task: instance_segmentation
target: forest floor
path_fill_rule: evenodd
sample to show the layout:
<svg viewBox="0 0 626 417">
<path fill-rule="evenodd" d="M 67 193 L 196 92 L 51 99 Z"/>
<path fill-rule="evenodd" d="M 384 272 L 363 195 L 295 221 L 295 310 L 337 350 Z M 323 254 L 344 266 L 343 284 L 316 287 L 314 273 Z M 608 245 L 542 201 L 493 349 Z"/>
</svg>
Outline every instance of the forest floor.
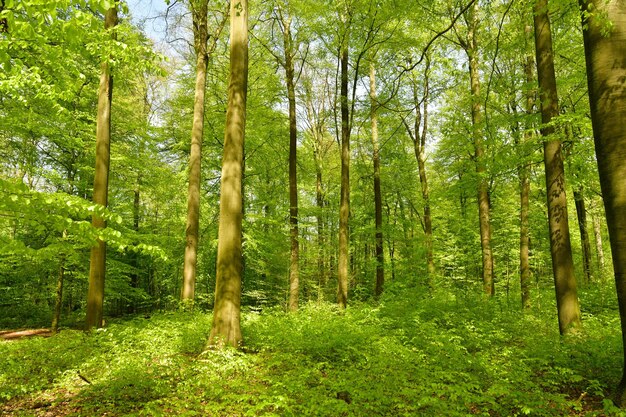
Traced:
<svg viewBox="0 0 626 417">
<path fill-rule="evenodd" d="M 431 296 L 414 289 L 389 286 L 380 303 L 354 303 L 343 313 L 330 304 L 308 304 L 292 315 L 275 308 L 258 313 L 245 313 L 241 319 L 246 348 L 239 350 L 204 350 L 212 318 L 209 313 L 172 312 L 111 322 L 106 328 L 89 333 L 67 329 L 49 338 L 36 337 L 0 342 L 0 416 L 447 416 L 612 416 L 621 414 L 607 397 L 621 376 L 621 342 L 619 320 L 614 300 L 598 291 L 580 294 L 585 326 L 578 334 L 564 339 L 559 336 L 550 290 L 536 294 L 533 309 L 522 314 L 516 299 L 501 297 L 487 301 L 479 297 L 440 291 Z"/>
</svg>

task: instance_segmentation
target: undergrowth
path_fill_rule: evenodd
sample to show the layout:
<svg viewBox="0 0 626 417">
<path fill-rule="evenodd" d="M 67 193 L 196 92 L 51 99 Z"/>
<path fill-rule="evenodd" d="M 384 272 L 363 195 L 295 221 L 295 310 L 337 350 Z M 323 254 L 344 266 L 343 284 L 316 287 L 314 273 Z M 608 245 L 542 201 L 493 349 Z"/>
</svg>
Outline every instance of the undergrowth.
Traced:
<svg viewBox="0 0 626 417">
<path fill-rule="evenodd" d="M 467 416 L 509 416 L 620 415 L 608 398 L 610 390 L 618 382 L 622 363 L 619 324 L 614 301 L 596 292 L 584 292 L 582 305 L 593 306 L 584 311 L 584 330 L 566 339 L 560 338 L 549 294 L 537 294 L 533 310 L 522 313 L 516 303 L 505 297 L 489 300 L 442 291 L 428 295 L 420 290 L 390 287 L 378 304 L 353 304 L 343 313 L 331 304 L 307 304 L 294 315 L 275 309 L 243 314 L 244 350 L 204 350 L 212 316 L 203 313 L 175 312 L 118 322 L 88 334 L 67 329 L 50 338 L 35 338 L 0 343 L 0 414 L 15 416 L 170 416 Z"/>
</svg>

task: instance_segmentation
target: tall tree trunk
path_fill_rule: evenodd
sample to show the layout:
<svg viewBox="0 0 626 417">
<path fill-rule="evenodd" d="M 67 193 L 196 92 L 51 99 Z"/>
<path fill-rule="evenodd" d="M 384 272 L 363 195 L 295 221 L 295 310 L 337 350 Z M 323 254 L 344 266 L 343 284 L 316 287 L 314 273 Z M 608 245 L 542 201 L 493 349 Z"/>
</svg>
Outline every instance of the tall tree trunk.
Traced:
<svg viewBox="0 0 626 417">
<path fill-rule="evenodd" d="M 133 229 L 135 232 L 139 232 L 140 196 L 140 191 L 141 175 L 138 175 L 137 181 L 135 185 L 133 203 Z M 131 288 L 135 289 L 139 288 L 139 252 L 132 252 L 131 259 L 133 270 L 130 277 L 131 279 Z M 128 307 L 129 313 L 136 313 L 137 309 L 135 300 L 132 300 L 132 302 Z"/>
<path fill-rule="evenodd" d="M 573 192 L 577 215 L 578 225 L 581 237 L 581 238 L 583 269 L 586 284 L 591 283 L 591 253 L 589 236 L 587 230 L 586 209 L 583 195 L 581 189 Z"/>
<path fill-rule="evenodd" d="M 615 0 L 604 1 L 594 0 L 588 1 L 580 0 L 581 6 L 585 13 L 589 12 L 584 21 L 584 40 L 592 121 L 596 154 L 611 246 L 623 338 L 625 361 L 626 359 L 626 215 L 626 138 L 626 131 L 623 126 L 626 115 L 626 96 L 624 92 L 624 75 L 626 71 L 626 9 L 623 2 Z M 626 407 L 626 366 L 616 393 L 616 404 L 621 407 Z M 606 34 L 607 22 L 612 22 L 610 33 Z"/>
<path fill-rule="evenodd" d="M 468 29 L 466 46 L 465 50 L 468 56 L 472 105 L 471 109 L 472 121 L 472 131 L 476 169 L 478 177 L 478 190 L 477 194 L 479 214 L 479 222 L 482 258 L 483 292 L 490 296 L 494 295 L 495 290 L 493 272 L 494 274 L 493 256 L 491 244 L 490 205 L 487 174 L 485 166 L 483 128 L 480 89 L 480 78 L 478 58 L 478 43 L 477 39 L 478 19 L 477 13 L 478 9 L 477 1 L 468 11 Z"/>
<path fill-rule="evenodd" d="M 580 311 L 577 293 L 576 279 L 574 273 L 568 222 L 567 204 L 561 142 L 555 134 L 555 128 L 549 124 L 559 114 L 557 92 L 552 49 L 552 39 L 547 7 L 547 0 L 537 0 L 534 6 L 535 47 L 541 104 L 542 127 L 541 132 L 544 142 L 544 157 L 551 255 L 552 259 L 560 334 L 565 334 L 581 324 Z"/>
<path fill-rule="evenodd" d="M 346 35 L 346 39 L 343 40 L 340 51 L 340 72 L 341 80 L 340 85 L 341 127 L 341 178 L 340 201 L 339 226 L 338 275 L 338 291 L 337 300 L 340 308 L 345 308 L 347 303 L 349 272 L 349 225 L 350 203 L 350 182 L 349 178 L 350 156 L 350 133 L 348 99 L 348 40 Z"/>
<path fill-rule="evenodd" d="M 290 286 L 289 295 L 289 310 L 294 311 L 298 310 L 299 288 L 299 242 L 298 219 L 298 198 L 297 175 L 297 134 L 295 80 L 295 71 L 293 59 L 295 54 L 291 30 L 291 17 L 284 16 L 281 14 L 285 56 L 284 65 L 286 76 L 286 80 L 288 97 L 289 115 L 289 186 L 290 208 L 290 243 L 291 247 L 289 277 Z"/>
<path fill-rule="evenodd" d="M 427 268 L 429 285 L 433 285 L 432 279 L 435 273 L 435 269 L 433 249 L 433 242 L 432 223 L 430 201 L 430 195 L 426 173 L 425 164 L 426 163 L 425 150 L 428 128 L 428 108 L 430 92 L 429 85 L 429 79 L 430 61 L 427 61 L 427 65 L 424 76 L 424 86 L 423 109 L 422 114 L 423 124 L 419 142 L 419 148 L 416 155 L 424 207 L 423 209 L 424 225 L 424 229 L 427 253 Z M 418 130 L 416 130 L 416 138 L 418 134 Z"/>
<path fill-rule="evenodd" d="M 108 183 L 110 160 L 111 107 L 113 84 L 113 79 L 107 57 L 101 65 L 101 74 L 99 88 L 97 117 L 96 122 L 96 161 L 93 198 L 94 203 L 107 207 L 108 201 Z M 87 296 L 86 329 L 88 330 L 94 327 L 99 328 L 103 326 L 103 310 L 106 264 L 106 243 L 98 239 L 96 245 L 91 248 L 88 292 Z M 111 30 L 112 39 L 116 38 L 114 28 L 118 20 L 116 7 L 112 7 L 105 13 L 105 30 Z M 106 221 L 95 214 L 92 219 L 92 225 L 96 228 L 106 228 Z"/>
<path fill-rule="evenodd" d="M 57 277 L 57 281 L 55 295 L 55 306 L 54 313 L 51 325 L 51 331 L 57 334 L 61 315 L 63 300 L 63 290 L 65 271 L 65 255 L 61 254 L 59 261 L 59 268 Z M 64 235 L 66 235 L 66 231 L 64 231 Z"/>
<path fill-rule="evenodd" d="M 599 277 L 602 278 L 605 267 L 605 263 L 603 247 L 601 230 L 600 219 L 592 212 L 592 221 L 594 234 L 594 238 L 596 251 L 596 260 Z"/>
<path fill-rule="evenodd" d="M 326 277 L 325 252 L 324 221 L 324 202 L 322 186 L 322 178 L 321 161 L 317 159 L 320 157 L 316 153 L 315 157 L 316 169 L 316 195 L 317 219 L 317 255 L 318 279 L 319 290 L 318 295 L 318 300 L 323 301 L 323 291 L 326 285 Z"/>
<path fill-rule="evenodd" d="M 327 283 L 328 269 L 326 263 L 325 210 L 326 203 L 324 198 L 323 181 L 323 164 L 326 146 L 324 143 L 324 136 L 325 128 L 322 115 L 324 112 L 324 96 L 320 101 L 322 108 L 316 111 L 313 105 L 313 94 L 311 88 L 310 82 L 305 82 L 304 85 L 307 119 L 310 127 L 310 133 L 313 138 L 313 149 L 316 178 L 316 192 L 317 256 L 318 284 L 318 300 L 322 302 L 324 295 L 324 289 Z"/>
<path fill-rule="evenodd" d="M 531 307 L 530 298 L 531 275 L 529 255 L 530 237 L 529 217 L 530 173 L 530 163 L 528 157 L 524 153 L 523 160 L 519 167 L 520 195 L 520 278 L 521 298 L 522 308 L 526 309 Z M 533 113 L 535 97 L 535 89 L 530 87 L 534 81 L 533 71 L 534 61 L 532 53 L 527 55 L 524 65 L 525 78 L 527 86 L 525 92 L 526 98 L 525 111 L 528 118 Z M 533 126 L 529 123 L 526 127 L 523 137 L 524 143 L 529 142 L 532 138 L 532 130 Z M 532 32 L 531 26 L 525 26 L 525 32 L 527 37 Z"/>
<path fill-rule="evenodd" d="M 375 224 L 375 244 L 376 266 L 375 294 L 377 298 L 382 294 L 384 283 L 384 262 L 382 222 L 382 201 L 380 179 L 380 162 L 379 149 L 378 126 L 378 118 L 377 114 L 378 106 L 376 88 L 375 66 L 372 62 L 370 65 L 370 91 L 371 109 L 370 113 L 371 121 L 371 130 L 373 150 L 374 182 Z"/>
<path fill-rule="evenodd" d="M 190 6 L 192 13 L 194 44 L 196 56 L 196 73 L 190 155 L 189 166 L 189 177 L 186 230 L 186 242 L 183 271 L 183 282 L 181 296 L 182 300 L 190 303 L 194 300 L 199 232 L 200 198 L 201 166 L 201 154 L 203 134 L 205 98 L 205 90 L 208 60 L 207 42 L 208 38 L 208 0 L 190 0 Z"/>
<path fill-rule="evenodd" d="M 403 119 L 406 130 L 414 145 L 414 151 L 418 167 L 418 171 L 423 202 L 424 206 L 423 211 L 423 220 L 422 225 L 425 236 L 425 240 L 427 253 L 427 259 L 428 285 L 432 286 L 432 277 L 435 272 L 432 237 L 432 225 L 430 203 L 430 196 L 425 166 L 426 159 L 425 154 L 425 146 L 427 137 L 428 121 L 429 76 L 430 61 L 427 61 L 427 66 L 424 73 L 424 95 L 421 101 L 419 100 L 417 83 L 413 80 L 413 101 L 415 108 L 415 113 L 414 125 L 412 129 L 407 122 Z M 423 111 L 419 108 L 423 103 Z M 421 126 L 423 118 L 423 127 Z"/>
<path fill-rule="evenodd" d="M 248 0 L 231 1 L 230 16 L 230 75 L 221 181 L 220 207 L 214 316 L 208 345 L 237 347 L 242 341 L 240 322 L 240 307 L 242 276 L 242 227 L 243 199 L 242 188 L 248 68 Z"/>
</svg>

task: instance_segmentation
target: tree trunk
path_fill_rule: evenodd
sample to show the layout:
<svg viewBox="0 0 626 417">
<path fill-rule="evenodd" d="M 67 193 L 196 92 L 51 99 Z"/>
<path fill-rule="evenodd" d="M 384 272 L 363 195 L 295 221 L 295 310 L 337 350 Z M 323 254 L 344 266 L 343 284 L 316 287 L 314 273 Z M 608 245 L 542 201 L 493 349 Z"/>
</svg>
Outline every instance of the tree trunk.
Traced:
<svg viewBox="0 0 626 417">
<path fill-rule="evenodd" d="M 319 287 L 318 298 L 319 302 L 323 300 L 323 291 L 326 285 L 326 271 L 325 258 L 324 215 L 324 203 L 322 187 L 322 178 L 321 161 L 317 161 L 319 157 L 316 153 L 316 194 L 317 218 L 317 252 L 318 282 Z"/>
<path fill-rule="evenodd" d="M 432 279 L 435 273 L 435 269 L 433 249 L 432 223 L 430 201 L 430 195 L 426 173 L 425 164 L 426 163 L 425 150 L 428 128 L 428 108 L 430 91 L 429 90 L 429 73 L 430 61 L 428 61 L 424 76 L 424 91 L 422 116 L 423 122 L 422 129 L 419 141 L 419 148 L 416 155 L 424 207 L 423 209 L 424 225 L 424 229 L 427 253 L 427 268 L 429 285 L 433 285 Z M 419 131 L 415 130 L 416 139 Z"/>
<path fill-rule="evenodd" d="M 201 172 L 201 154 L 203 134 L 205 98 L 205 90 L 208 60 L 207 42 L 208 38 L 208 25 L 207 21 L 208 7 L 208 0 L 190 0 L 190 6 L 192 13 L 194 44 L 196 56 L 196 74 L 191 142 L 189 166 L 189 177 L 186 230 L 186 242 L 183 271 L 183 281 L 181 298 L 184 302 L 193 303 L 195 290 L 198 242 L 199 238 L 200 192 Z"/>
<path fill-rule="evenodd" d="M 584 277 L 587 284 L 591 283 L 591 253 L 589 236 L 587 230 L 586 209 L 584 199 L 582 192 L 579 190 L 574 192 L 574 198 L 577 215 L 578 224 L 581 237 L 582 256 Z"/>
<path fill-rule="evenodd" d="M 338 275 L 338 292 L 337 301 L 340 308 L 345 308 L 347 304 L 348 285 L 349 275 L 349 225 L 350 203 L 350 182 L 349 177 L 350 155 L 350 133 L 348 99 L 348 40 L 344 38 L 340 53 L 340 71 L 341 81 L 340 94 L 341 116 L 341 178 L 340 201 L 339 226 Z"/>
<path fill-rule="evenodd" d="M 479 213 L 479 222 L 482 258 L 483 292 L 489 296 L 493 296 L 495 292 L 493 269 L 493 256 L 491 244 L 490 206 L 487 174 L 485 164 L 482 115 L 480 91 L 480 78 L 478 58 L 478 45 L 477 38 L 478 18 L 477 14 L 478 2 L 469 9 L 468 21 L 469 25 L 465 50 L 468 56 L 472 105 L 471 111 L 472 119 L 472 133 L 474 144 L 474 153 L 478 182 L 478 190 L 477 194 Z"/>
<path fill-rule="evenodd" d="M 592 220 L 594 235 L 595 244 L 596 252 L 596 260 L 599 277 L 603 279 L 605 264 L 603 247 L 601 229 L 600 221 L 598 217 L 592 211 Z"/>
<path fill-rule="evenodd" d="M 238 347 L 242 341 L 240 322 L 240 307 L 242 276 L 242 224 L 243 202 L 242 188 L 248 68 L 248 0 L 241 0 L 236 2 L 231 2 L 230 15 L 230 78 L 225 130 L 224 151 L 222 166 L 216 280 L 214 315 L 209 341 L 209 345 L 220 347 L 227 346 Z"/>
<path fill-rule="evenodd" d="M 558 116 L 558 100 L 552 50 L 552 40 L 546 0 L 537 0 L 534 6 L 535 45 L 538 77 L 540 91 L 542 124 L 541 132 L 544 142 L 544 155 L 551 254 L 553 268 L 560 334 L 565 334 L 580 325 L 580 311 L 577 293 L 577 288 L 572 258 L 568 219 L 564 171 L 560 139 L 556 137 L 554 127 L 549 124 L 554 117 Z"/>
<path fill-rule="evenodd" d="M 374 181 L 375 228 L 375 244 L 376 266 L 375 297 L 379 297 L 382 293 L 384 284 L 384 262 L 382 222 L 382 202 L 380 180 L 380 165 L 377 110 L 378 106 L 376 88 L 375 68 L 373 63 L 370 64 L 370 78 L 371 122 L 371 128 L 373 151 Z"/>
<path fill-rule="evenodd" d="M 57 281 L 55 299 L 55 306 L 54 313 L 51 325 L 51 331 L 57 334 L 60 320 L 63 301 L 62 294 L 63 296 L 63 290 L 65 270 L 65 256 L 61 254 L 59 262 L 59 269 L 57 277 Z M 64 236 L 66 233 L 64 230 Z"/>
<path fill-rule="evenodd" d="M 626 219 L 626 143 L 626 131 L 623 126 L 626 115 L 626 96 L 624 92 L 624 75 L 626 71 L 626 9 L 623 2 L 615 0 L 605 1 L 593 0 L 588 2 L 581 0 L 581 6 L 584 12 L 591 12 L 587 19 L 583 21 L 585 50 L 592 121 L 601 188 L 603 196 L 613 259 L 613 264 L 621 322 L 623 343 L 626 348 Z M 626 367 L 616 393 L 616 404 L 621 407 L 626 407 Z M 607 21 L 612 22 L 611 32 L 606 35 Z M 624 353 L 626 361 L 626 349 Z"/>
<path fill-rule="evenodd" d="M 290 286 L 289 295 L 289 310 L 294 311 L 298 310 L 299 288 L 299 242 L 298 219 L 298 199 L 297 176 L 297 131 L 296 108 L 295 81 L 295 73 L 293 57 L 294 52 L 293 41 L 290 29 L 291 17 L 284 18 L 281 13 L 282 22 L 285 58 L 284 65 L 286 73 L 286 80 L 288 97 L 289 113 L 289 135 L 290 139 L 289 152 L 289 186 L 290 208 L 290 240 L 291 247 L 289 277 Z"/>
<path fill-rule="evenodd" d="M 94 182 L 93 202 L 106 207 L 108 203 L 108 183 L 110 159 L 111 102 L 112 100 L 113 80 L 107 57 L 101 65 L 101 74 L 99 88 L 96 127 L 96 162 Z M 99 328 L 103 326 L 103 309 L 106 263 L 106 243 L 98 238 L 96 245 L 91 248 L 89 279 L 89 285 L 87 297 L 86 328 L 88 330 L 94 327 Z M 116 7 L 112 7 L 106 12 L 104 28 L 111 31 L 112 39 L 116 38 L 114 30 L 118 20 Z M 92 225 L 96 228 L 106 228 L 106 220 L 94 215 L 92 219 Z"/>
<path fill-rule="evenodd" d="M 529 219 L 530 171 L 530 164 L 527 155 L 523 154 L 523 161 L 519 167 L 520 193 L 520 278 L 521 298 L 522 308 L 526 309 L 530 307 L 530 297 L 531 275 L 529 255 L 530 235 Z M 527 86 L 526 93 L 526 106 L 525 111 L 528 118 L 533 114 L 535 90 L 530 87 L 534 81 L 533 70 L 534 61 L 532 53 L 527 55 L 524 67 L 525 77 Z M 527 125 L 523 137 L 525 142 L 532 140 L 532 125 Z M 531 30 L 530 26 L 526 26 L 525 31 L 526 35 L 530 34 Z"/>
<path fill-rule="evenodd" d="M 140 196 L 140 190 L 141 176 L 139 175 L 135 185 L 133 203 L 133 229 L 135 232 L 139 232 Z M 135 289 L 139 288 L 139 253 L 134 251 L 131 255 L 131 259 L 133 270 L 130 277 L 131 279 L 131 288 Z M 129 313 L 136 313 L 137 307 L 134 298 L 128 308 Z M 136 244 L 140 242 L 135 242 Z"/>
</svg>

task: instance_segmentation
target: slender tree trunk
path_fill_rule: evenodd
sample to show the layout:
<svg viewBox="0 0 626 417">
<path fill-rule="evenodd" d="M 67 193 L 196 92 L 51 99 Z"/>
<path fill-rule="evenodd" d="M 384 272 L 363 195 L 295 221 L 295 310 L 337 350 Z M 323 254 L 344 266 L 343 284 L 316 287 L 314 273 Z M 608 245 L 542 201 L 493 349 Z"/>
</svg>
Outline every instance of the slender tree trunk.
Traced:
<svg viewBox="0 0 626 417">
<path fill-rule="evenodd" d="M 613 259 L 613 263 L 622 330 L 625 360 L 626 360 L 626 215 L 626 136 L 626 131 L 623 124 L 626 119 L 626 97 L 624 93 L 624 74 L 626 74 L 626 9 L 623 2 L 615 0 L 605 1 L 592 0 L 590 1 L 580 0 L 581 6 L 584 12 L 591 12 L 583 22 L 585 51 L 592 121 L 601 188 L 603 196 Z M 616 393 L 616 404 L 621 407 L 626 407 L 626 366 Z M 607 21 L 613 23 L 610 32 L 606 33 Z"/>
<path fill-rule="evenodd" d="M 316 204 L 318 212 L 317 217 L 317 260 L 319 287 L 318 299 L 321 301 L 323 298 L 323 290 L 326 285 L 326 280 L 325 255 L 324 220 L 324 203 L 322 185 L 322 178 L 321 161 L 318 161 L 319 156 L 315 154 L 316 162 Z"/>
<path fill-rule="evenodd" d="M 432 279 L 435 273 L 435 269 L 433 249 L 433 242 L 432 223 L 430 201 L 430 195 L 425 166 L 426 161 L 425 150 L 428 128 L 428 108 L 430 92 L 429 89 L 429 73 L 430 61 L 428 61 L 424 76 L 424 86 L 423 109 L 422 114 L 423 124 L 419 142 L 419 148 L 416 155 L 424 207 L 423 210 L 424 226 L 427 254 L 427 268 L 429 285 L 433 286 Z M 418 130 L 416 130 L 416 134 L 416 138 L 418 134 Z"/>
<path fill-rule="evenodd" d="M 429 77 L 429 72 L 430 62 L 427 60 L 427 66 L 424 73 L 424 95 L 421 103 L 418 94 L 418 88 L 415 82 L 413 82 L 413 98 L 416 112 L 413 129 L 403 119 L 406 130 L 414 145 L 414 151 L 418 167 L 418 171 L 424 208 L 423 211 L 423 221 L 422 225 L 425 236 L 427 255 L 427 261 L 428 283 L 432 286 L 432 277 L 435 272 L 432 237 L 432 225 L 430 203 L 430 196 L 425 166 L 426 159 L 425 154 L 425 148 L 427 136 L 428 122 Z M 423 101 L 423 111 L 419 109 Z M 421 126 L 423 118 L 423 127 Z"/>
<path fill-rule="evenodd" d="M 113 80 L 107 58 L 101 65 L 101 74 L 99 88 L 97 117 L 96 124 L 96 161 L 93 198 L 94 203 L 107 207 L 108 201 L 108 183 L 110 159 L 111 102 L 112 100 Z M 89 285 L 87 297 L 86 328 L 88 330 L 94 327 L 99 328 L 103 326 L 103 308 L 106 266 L 106 243 L 98 239 L 96 245 L 91 248 L 89 279 Z M 112 7 L 105 13 L 105 30 L 111 30 L 111 36 L 115 39 L 115 33 L 113 29 L 117 24 L 117 7 Z M 92 219 L 92 225 L 96 228 L 106 228 L 106 220 L 94 215 Z"/>
<path fill-rule="evenodd" d="M 133 229 L 135 232 L 139 232 L 139 224 L 140 202 L 140 190 L 141 176 L 139 175 L 135 185 L 133 203 Z M 133 268 L 133 271 L 130 277 L 131 279 L 131 288 L 135 289 L 139 288 L 139 253 L 133 252 L 131 256 L 131 260 Z M 129 313 L 136 313 L 137 307 L 134 299 L 128 307 Z"/>
<path fill-rule="evenodd" d="M 478 57 L 478 46 L 477 37 L 478 19 L 477 12 L 479 3 L 475 3 L 469 10 L 468 22 L 469 26 L 466 45 L 466 50 L 469 60 L 469 67 L 472 104 L 471 112 L 472 118 L 472 132 L 474 144 L 474 154 L 479 184 L 477 196 L 478 200 L 480 233 L 482 257 L 483 292 L 489 296 L 493 296 L 495 292 L 494 279 L 493 275 L 494 269 L 491 242 L 490 210 L 489 191 L 485 164 L 483 130 L 480 89 L 480 79 Z"/>
<path fill-rule="evenodd" d="M 602 278 L 605 265 L 603 246 L 602 240 L 601 227 L 599 217 L 592 213 L 592 220 L 594 235 L 596 254 L 597 270 L 598 268 L 599 276 Z"/>
<path fill-rule="evenodd" d="M 588 285 L 591 281 L 591 255 L 590 242 L 587 227 L 586 209 L 584 199 L 582 192 L 579 190 L 574 192 L 574 198 L 577 215 L 578 225 L 581 237 L 581 238 L 583 269 L 585 281 Z"/>
<path fill-rule="evenodd" d="M 240 322 L 240 307 L 242 276 L 242 228 L 243 198 L 242 189 L 248 67 L 248 0 L 231 1 L 230 18 L 230 75 L 221 182 L 220 207 L 214 316 L 208 344 L 219 347 L 228 346 L 238 347 L 242 341 Z"/>
<path fill-rule="evenodd" d="M 325 151 L 324 136 L 325 130 L 322 119 L 323 107 L 319 112 L 314 110 L 312 93 L 310 84 L 307 81 L 304 85 L 307 117 L 310 127 L 310 132 L 313 138 L 313 149 L 316 178 L 316 197 L 317 249 L 318 290 L 318 300 L 322 302 L 328 274 L 326 265 L 325 232 L 325 206 L 323 186 L 323 163 Z M 323 97 L 320 101 L 323 103 Z"/>
<path fill-rule="evenodd" d="M 544 139 L 544 154 L 551 253 L 555 285 L 560 334 L 565 334 L 580 326 L 581 319 L 571 249 L 568 221 L 567 204 L 561 142 L 555 134 L 555 128 L 549 124 L 559 114 L 557 93 L 552 48 L 552 39 L 547 7 L 547 0 L 537 0 L 534 6 L 535 45 L 539 86 L 540 91 L 542 123 L 541 133 Z"/>
<path fill-rule="evenodd" d="M 299 243 L 298 220 L 298 199 L 297 176 L 297 134 L 295 80 L 295 71 L 293 59 L 294 50 L 293 41 L 291 33 L 291 17 L 283 17 L 281 13 L 285 58 L 284 65 L 286 73 L 286 79 L 289 108 L 289 135 L 290 139 L 289 152 L 289 186 L 290 208 L 290 239 L 291 245 L 289 279 L 290 284 L 289 299 L 289 310 L 294 311 L 298 310 L 299 288 Z"/>
<path fill-rule="evenodd" d="M 345 308 L 347 303 L 349 272 L 349 225 L 350 203 L 350 182 L 349 177 L 350 155 L 350 133 L 348 99 L 348 40 L 344 39 L 340 52 L 340 67 L 341 85 L 340 89 L 341 119 L 341 183 L 340 198 L 339 231 L 338 272 L 338 293 L 337 300 L 340 308 Z"/>
<path fill-rule="evenodd" d="M 63 300 L 63 290 L 65 271 L 65 256 L 61 254 L 59 262 L 59 268 L 57 278 L 56 290 L 55 299 L 55 306 L 54 313 L 51 325 L 51 329 L 53 333 L 57 333 L 59 325 L 61 315 Z M 65 230 L 63 234 L 66 234 Z"/>
<path fill-rule="evenodd" d="M 375 244 L 376 266 L 375 296 L 378 297 L 382 294 L 384 285 L 384 262 L 382 222 L 382 203 L 380 179 L 380 165 L 377 110 L 378 106 L 376 88 L 376 80 L 374 63 L 370 63 L 370 90 L 371 110 L 370 114 L 371 118 L 371 128 L 373 151 L 374 181 L 375 228 Z"/>
<path fill-rule="evenodd" d="M 526 309 L 531 307 L 530 298 L 531 276 L 529 253 L 530 237 L 529 217 L 530 173 L 530 163 L 527 156 L 524 153 L 523 160 L 519 167 L 520 193 L 520 278 L 521 298 L 522 308 Z M 534 61 L 532 53 L 527 55 L 524 65 L 524 69 L 527 87 L 526 92 L 526 106 L 525 110 L 528 118 L 533 113 L 535 92 L 533 88 L 530 87 L 534 81 L 533 71 Z M 532 138 L 532 125 L 529 123 L 526 127 L 523 137 L 524 143 L 529 142 Z M 530 26 L 525 26 L 526 35 L 530 34 L 532 30 Z"/>
<path fill-rule="evenodd" d="M 190 6 L 192 13 L 194 41 L 194 47 L 196 55 L 196 74 L 191 142 L 189 166 L 189 177 L 186 230 L 186 242 L 183 271 L 183 281 L 181 299 L 192 304 L 194 299 L 196 275 L 198 242 L 199 237 L 200 194 L 201 172 L 201 154 L 204 122 L 205 90 L 208 61 L 207 43 L 208 39 L 208 0 L 190 0 Z"/>
</svg>

